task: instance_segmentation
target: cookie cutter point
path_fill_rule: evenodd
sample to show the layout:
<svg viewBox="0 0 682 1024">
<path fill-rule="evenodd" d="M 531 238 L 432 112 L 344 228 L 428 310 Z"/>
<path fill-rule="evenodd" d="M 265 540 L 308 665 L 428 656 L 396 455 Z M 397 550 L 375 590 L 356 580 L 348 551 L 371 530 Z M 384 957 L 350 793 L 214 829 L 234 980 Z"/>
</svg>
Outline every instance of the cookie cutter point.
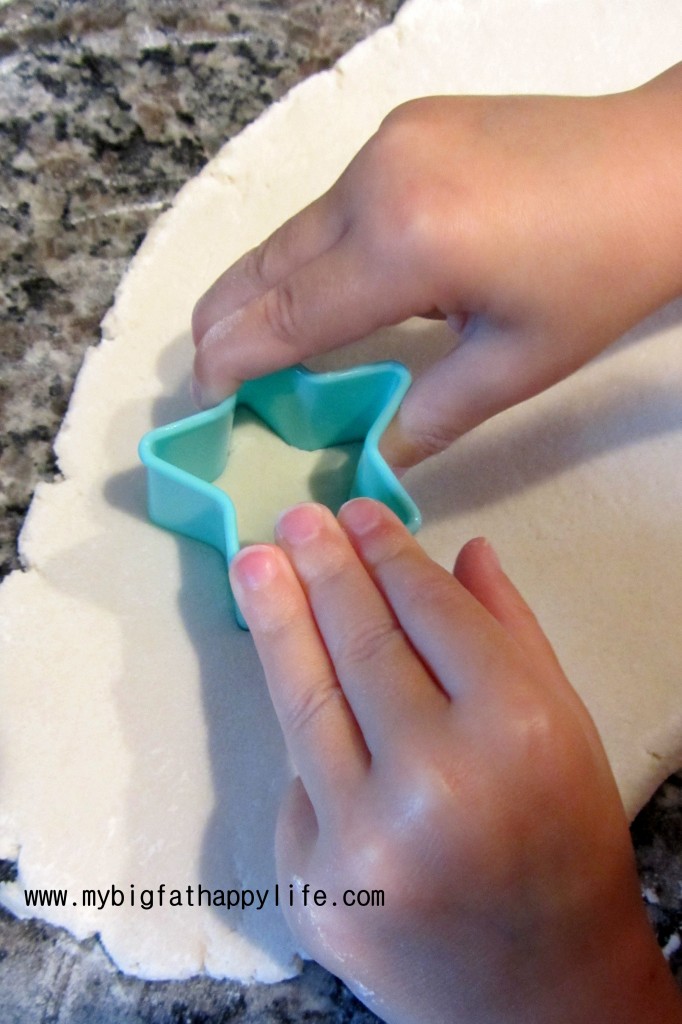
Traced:
<svg viewBox="0 0 682 1024">
<path fill-rule="evenodd" d="M 298 365 L 243 384 L 236 394 L 214 407 L 149 431 L 139 443 L 139 456 L 147 471 L 148 517 L 157 525 L 208 544 L 222 553 L 228 565 L 240 548 L 235 500 L 213 483 L 222 473 L 228 461 L 235 413 L 239 406 L 247 407 L 287 444 L 308 451 L 361 441 L 362 447 L 348 497 L 370 497 L 384 502 L 414 534 L 422 523 L 419 509 L 379 451 L 379 441 L 410 385 L 411 377 L 404 364 L 386 361 L 318 374 Z M 248 628 L 235 603 L 236 620 L 243 629 Z"/>
</svg>

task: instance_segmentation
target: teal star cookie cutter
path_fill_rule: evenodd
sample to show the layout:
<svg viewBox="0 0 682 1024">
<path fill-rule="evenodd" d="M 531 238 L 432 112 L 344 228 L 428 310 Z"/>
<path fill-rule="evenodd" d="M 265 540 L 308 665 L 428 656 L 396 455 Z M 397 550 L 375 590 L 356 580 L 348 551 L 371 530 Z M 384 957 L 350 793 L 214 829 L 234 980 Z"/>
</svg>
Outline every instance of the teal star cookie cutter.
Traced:
<svg viewBox="0 0 682 1024">
<path fill-rule="evenodd" d="M 374 498 L 386 504 L 414 534 L 422 523 L 418 507 L 379 452 L 380 439 L 412 381 L 408 370 L 399 362 L 387 361 L 332 372 L 314 373 L 299 365 L 244 383 L 237 393 L 217 406 L 147 432 L 139 444 L 139 456 L 147 471 L 148 514 L 154 524 L 208 544 L 220 551 L 228 564 L 239 550 L 238 513 L 232 498 L 213 483 L 224 471 L 228 458 L 235 412 L 240 405 L 249 409 L 286 443 L 307 452 L 358 441 L 363 443 L 348 498 L 362 496 Z M 235 603 L 235 613 L 240 627 L 247 627 Z"/>
</svg>

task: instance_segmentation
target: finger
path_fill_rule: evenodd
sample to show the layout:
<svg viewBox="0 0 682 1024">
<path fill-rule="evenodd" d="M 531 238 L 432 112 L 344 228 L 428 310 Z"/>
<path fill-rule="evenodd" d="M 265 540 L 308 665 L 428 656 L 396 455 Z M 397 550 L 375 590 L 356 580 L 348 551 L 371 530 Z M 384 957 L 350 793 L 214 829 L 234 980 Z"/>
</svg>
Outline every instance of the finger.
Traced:
<svg viewBox="0 0 682 1024">
<path fill-rule="evenodd" d="M 301 587 L 283 552 L 273 546 L 255 545 L 239 552 L 230 563 L 230 578 L 236 600 L 249 627 L 263 666 L 272 699 L 292 760 L 317 810 L 333 806 L 339 794 L 353 792 L 363 777 L 368 763 L 368 753 L 354 717 L 340 688 Z"/>
<path fill-rule="evenodd" d="M 517 645 L 481 604 L 445 569 L 431 560 L 397 517 L 384 506 L 368 499 L 354 499 L 339 511 L 339 521 L 348 534 L 367 570 L 380 589 L 421 660 L 451 697 L 457 699 L 472 693 L 479 699 L 489 680 L 508 676 L 510 663 L 521 661 Z"/>
<path fill-rule="evenodd" d="M 482 538 L 476 538 L 465 545 L 459 554 L 455 564 L 454 575 L 469 592 L 500 624 L 526 654 L 533 665 L 539 668 L 544 687 L 589 718 L 589 714 L 566 676 L 554 650 L 535 615 L 514 585 L 501 568 L 498 557 L 490 544 Z"/>
<path fill-rule="evenodd" d="M 490 543 L 483 538 L 476 538 L 465 545 L 458 555 L 454 569 L 454 576 L 505 629 L 521 647 L 534 657 L 543 659 L 554 667 L 558 667 L 556 656 L 534 613 L 511 581 L 502 570 L 498 557 Z"/>
<path fill-rule="evenodd" d="M 275 850 L 277 877 L 286 897 L 282 901 L 283 912 L 298 941 L 309 957 L 313 957 L 323 962 L 330 956 L 328 937 L 320 926 L 319 911 L 315 913 L 310 901 L 303 896 L 303 886 L 319 877 L 319 854 L 316 848 L 319 831 L 317 816 L 306 791 L 300 779 L 296 779 L 285 793 L 280 806 L 275 837 Z M 344 822 L 331 829 L 323 831 L 321 838 L 323 847 L 325 843 L 325 834 L 334 836 L 343 835 Z M 328 871 L 332 866 L 327 858 L 322 869 Z"/>
<path fill-rule="evenodd" d="M 409 732 L 414 732 L 420 721 L 446 706 L 448 702 L 415 654 L 393 614 L 361 563 L 346 536 L 327 508 L 310 503 L 289 510 L 280 517 L 276 530 L 277 539 L 289 557 L 303 586 L 339 681 L 348 700 L 372 756 L 394 747 Z"/>
<path fill-rule="evenodd" d="M 543 337 L 534 337 L 528 332 L 495 326 L 479 319 L 471 321 L 465 330 L 461 343 L 443 359 L 433 365 L 413 383 L 395 417 L 383 435 L 380 447 L 385 458 L 393 467 L 405 469 L 445 449 L 460 436 L 499 412 L 531 397 L 575 370 L 588 357 L 573 346 L 562 347 L 558 339 L 552 345 Z"/>
<path fill-rule="evenodd" d="M 234 391 L 243 380 L 252 379 L 296 363 L 310 356 L 359 339 L 379 328 L 403 320 L 418 309 L 409 285 L 387 267 L 372 260 L 365 247 L 357 245 L 352 232 L 348 232 L 333 247 L 291 274 L 279 280 L 272 288 L 210 327 L 203 336 L 195 352 L 194 368 L 195 390 L 203 406 L 215 404 Z"/>
<path fill-rule="evenodd" d="M 334 200 L 332 193 L 326 193 L 286 222 L 258 246 L 248 252 L 222 274 L 197 302 L 192 317 L 192 329 L 195 345 L 199 343 L 210 328 L 262 294 L 332 246 L 344 232 L 344 220 L 339 203 Z"/>
</svg>

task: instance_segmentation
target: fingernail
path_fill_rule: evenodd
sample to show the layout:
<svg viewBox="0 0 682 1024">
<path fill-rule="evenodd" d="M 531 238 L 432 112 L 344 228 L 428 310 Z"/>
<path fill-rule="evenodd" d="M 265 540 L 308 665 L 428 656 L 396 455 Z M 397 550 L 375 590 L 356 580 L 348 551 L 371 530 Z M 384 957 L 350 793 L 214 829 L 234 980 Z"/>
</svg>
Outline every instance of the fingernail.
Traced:
<svg viewBox="0 0 682 1024">
<path fill-rule="evenodd" d="M 384 518 L 384 509 L 378 502 L 365 498 L 358 498 L 350 501 L 343 505 L 339 512 L 339 517 L 345 530 L 356 536 L 361 537 L 367 535 L 379 526 Z"/>
<path fill-rule="evenodd" d="M 501 570 L 502 568 L 501 564 L 500 559 L 496 550 L 493 546 L 488 540 L 484 538 L 484 542 L 486 546 L 488 555 L 490 562 L 494 565 L 496 569 Z"/>
<path fill-rule="evenodd" d="M 201 385 L 197 378 L 193 376 L 190 387 L 192 398 L 195 404 L 199 409 L 204 410 L 211 408 L 219 404 L 229 393 L 229 391 L 218 391 L 217 389 Z"/>
<path fill-rule="evenodd" d="M 240 590 L 256 592 L 265 589 L 274 579 L 278 571 L 276 556 L 272 549 L 265 545 L 254 545 L 243 549 L 235 555 L 230 564 L 230 576 L 233 586 Z"/>
<path fill-rule="evenodd" d="M 275 536 L 293 546 L 306 544 L 318 537 L 322 528 L 324 513 L 322 507 L 314 503 L 304 503 L 282 511 L 275 524 Z"/>
<path fill-rule="evenodd" d="M 228 358 L 230 351 L 228 346 L 229 332 L 233 325 L 239 323 L 243 316 L 242 312 L 238 312 L 215 323 L 208 328 L 196 345 L 193 368 L 192 395 L 195 402 L 200 408 L 205 409 L 216 405 L 236 391 L 242 382 L 231 373 Z"/>
<path fill-rule="evenodd" d="M 204 408 L 202 398 L 201 386 L 195 377 L 192 375 L 190 386 L 191 397 L 194 405 L 201 409 Z"/>
</svg>

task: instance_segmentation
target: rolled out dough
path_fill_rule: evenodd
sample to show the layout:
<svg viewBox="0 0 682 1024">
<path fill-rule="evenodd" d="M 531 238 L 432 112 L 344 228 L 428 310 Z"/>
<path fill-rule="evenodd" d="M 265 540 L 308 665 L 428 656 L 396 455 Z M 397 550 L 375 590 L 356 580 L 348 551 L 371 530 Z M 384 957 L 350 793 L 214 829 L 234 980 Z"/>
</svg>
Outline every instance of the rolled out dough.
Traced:
<svg viewBox="0 0 682 1024">
<path fill-rule="evenodd" d="M 250 637 L 237 628 L 229 611 L 225 568 L 216 552 L 152 527 L 146 519 L 144 481 L 135 446 L 146 429 L 191 412 L 187 389 L 192 350 L 187 328 L 194 300 L 222 269 L 291 214 L 326 189 L 392 106 L 410 97 L 439 92 L 601 92 L 633 86 L 675 62 L 682 51 L 682 21 L 670 0 L 410 0 L 391 26 L 356 48 L 333 69 L 307 81 L 223 149 L 158 221 L 124 278 L 98 347 L 89 352 L 56 447 L 64 480 L 38 489 L 20 543 L 27 571 L 10 576 L 0 591 L 2 659 L 0 737 L 0 855 L 18 860 L 18 880 L 2 887 L 2 903 L 25 916 L 24 887 L 67 888 L 66 905 L 42 908 L 41 916 L 83 937 L 96 933 L 121 969 L 149 978 L 178 978 L 205 971 L 217 976 L 274 981 L 298 970 L 297 950 L 271 901 L 261 910 L 199 906 L 131 905 L 131 891 L 273 887 L 273 829 L 279 796 L 290 772 Z M 682 572 L 682 303 L 669 307 L 553 392 L 499 417 L 406 479 L 425 515 L 421 541 L 433 557 L 449 565 L 461 543 L 474 534 L 487 534 L 538 614 L 601 731 L 629 813 L 633 814 L 682 756 Z M 323 361 L 326 366 L 389 356 L 405 360 L 415 372 L 447 342 L 444 328 L 410 322 Z M 84 888 L 111 894 L 103 908 L 81 906 Z M 123 906 L 113 906 L 115 891 L 127 894 Z"/>
<path fill-rule="evenodd" d="M 250 410 L 239 405 L 236 412 L 230 443 L 229 457 L 224 470 L 213 483 L 234 499 L 241 544 L 272 541 L 274 522 L 281 509 L 303 501 L 315 500 L 323 503 L 336 512 L 349 496 L 362 445 L 358 442 L 311 451 L 306 451 L 287 444 Z"/>
</svg>

